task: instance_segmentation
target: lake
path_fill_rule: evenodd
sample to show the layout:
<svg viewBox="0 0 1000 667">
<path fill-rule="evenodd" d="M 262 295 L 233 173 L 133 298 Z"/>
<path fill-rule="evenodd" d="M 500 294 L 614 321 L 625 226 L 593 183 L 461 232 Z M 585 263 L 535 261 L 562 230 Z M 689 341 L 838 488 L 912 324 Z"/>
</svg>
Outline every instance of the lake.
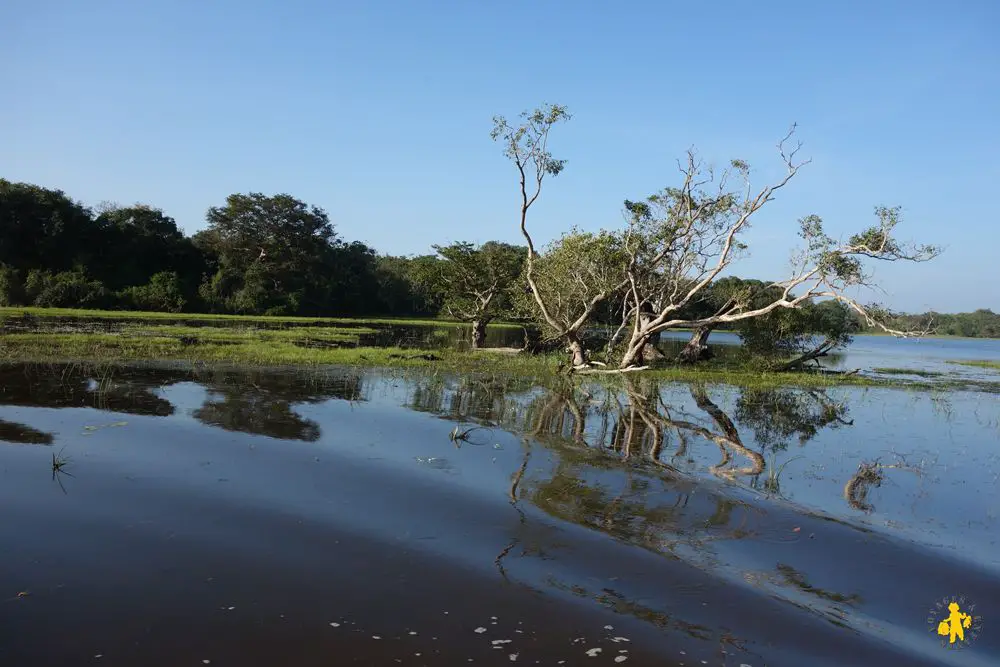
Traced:
<svg viewBox="0 0 1000 667">
<path fill-rule="evenodd" d="M 428 370 L 256 369 L 174 365 L 108 366 L 8 364 L 0 367 L 0 501 L 6 509 L 0 528 L 0 665 L 340 665 L 577 664 L 769 666 L 1000 665 L 1000 553 L 996 546 L 1000 495 L 1000 401 L 994 393 L 922 392 L 883 388 L 755 389 L 659 382 L 635 374 L 602 381 L 537 383 L 500 375 L 460 376 Z M 972 620 L 957 648 L 936 633 L 953 598 Z"/>
</svg>

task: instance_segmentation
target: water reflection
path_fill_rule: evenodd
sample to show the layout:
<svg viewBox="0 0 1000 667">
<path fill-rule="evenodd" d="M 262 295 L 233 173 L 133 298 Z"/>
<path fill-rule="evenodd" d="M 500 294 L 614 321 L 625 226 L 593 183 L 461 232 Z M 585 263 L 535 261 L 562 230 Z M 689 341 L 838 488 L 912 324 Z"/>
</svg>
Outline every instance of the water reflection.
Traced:
<svg viewBox="0 0 1000 667">
<path fill-rule="evenodd" d="M 54 440 L 53 434 L 38 430 L 30 426 L 0 419 L 0 442 L 16 444 L 26 444 L 49 445 L 53 444 Z"/>
<path fill-rule="evenodd" d="M 30 407 L 90 407 L 108 411 L 142 415 L 167 416 L 173 414 L 174 406 L 156 392 L 160 387 L 190 378 L 190 372 L 161 368 L 135 368 L 115 366 L 96 367 L 79 364 L 14 364 L 0 366 L 0 404 Z"/>
<path fill-rule="evenodd" d="M 362 380 L 360 374 L 316 374 L 230 371 L 206 377 L 203 373 L 199 378 L 208 391 L 204 404 L 193 412 L 194 417 L 205 424 L 227 430 L 290 440 L 317 441 L 322 433 L 318 424 L 297 414 L 294 409 L 295 404 L 314 404 L 333 399 L 355 401 L 362 399 Z"/>
</svg>

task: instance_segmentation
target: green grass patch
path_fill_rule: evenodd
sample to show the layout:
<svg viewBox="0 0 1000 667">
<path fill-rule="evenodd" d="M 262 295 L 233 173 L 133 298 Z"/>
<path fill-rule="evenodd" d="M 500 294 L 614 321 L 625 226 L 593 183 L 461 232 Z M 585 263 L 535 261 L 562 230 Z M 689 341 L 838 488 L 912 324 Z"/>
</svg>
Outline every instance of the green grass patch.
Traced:
<svg viewBox="0 0 1000 667">
<path fill-rule="evenodd" d="M 218 338 L 202 336 L 198 342 L 185 344 L 178 337 L 157 335 L 131 335 L 96 333 L 42 333 L 11 334 L 0 336 L 0 362 L 40 362 L 73 361 L 121 363 L 137 361 L 163 360 L 222 362 L 252 365 L 341 365 L 407 367 L 439 367 L 462 370 L 529 375 L 545 375 L 557 372 L 558 360 L 548 356 L 512 355 L 486 351 L 462 352 L 455 350 L 427 350 L 363 347 L 304 347 L 295 343 L 298 339 L 222 336 Z"/>
<path fill-rule="evenodd" d="M 905 381 L 874 378 L 866 375 L 826 372 L 816 372 L 809 370 L 790 372 L 772 372 L 738 367 L 708 366 L 681 366 L 644 371 L 654 377 L 681 382 L 705 382 L 753 388 L 776 388 L 784 386 L 812 387 L 855 386 L 875 387 L 882 386 L 910 386 Z"/>
<path fill-rule="evenodd" d="M 116 311 L 58 308 L 22 307 L 0 307 L 0 320 L 7 318 L 27 316 L 48 319 L 60 319 L 147 320 L 163 320 L 177 322 L 210 322 L 217 321 L 278 324 L 282 323 L 295 324 L 322 323 L 335 324 L 421 326 L 463 326 L 467 324 L 453 320 L 424 318 L 360 317 L 362 318 L 274 316 L 154 312 L 138 311 Z M 499 322 L 490 324 L 489 328 L 503 328 L 520 329 L 520 324 Z"/>
<path fill-rule="evenodd" d="M 994 369 L 1000 370 L 1000 361 L 986 360 L 959 360 L 955 361 L 950 361 L 947 363 L 958 365 Z"/>
<path fill-rule="evenodd" d="M 917 369 L 901 368 L 885 368 L 880 367 L 872 369 L 877 373 L 885 375 L 906 375 L 929 378 L 932 377 L 940 377 L 945 375 L 945 373 L 937 371 L 930 371 Z"/>
<path fill-rule="evenodd" d="M 198 326 L 133 320 L 110 332 L 81 329 L 20 332 L 0 335 L 0 362 L 67 362 L 128 363 L 160 360 L 266 366 L 309 366 L 340 365 L 400 368 L 434 368 L 450 371 L 537 378 L 560 374 L 565 355 L 530 355 L 491 350 L 473 351 L 359 347 L 359 336 L 375 331 L 365 327 L 296 326 L 284 329 L 258 328 L 250 318 L 247 325 Z M 878 387 L 890 386 L 936 390 L 950 389 L 1000 392 L 1000 382 L 969 379 L 929 371 L 887 368 L 876 369 L 881 376 L 813 370 L 779 372 L 739 359 L 721 359 L 693 366 L 673 365 L 647 370 L 639 374 L 671 381 L 711 383 L 766 388 L 788 386 L 811 387 L 851 386 Z M 593 379 L 617 376 L 597 374 L 586 376 Z M 990 365 L 994 362 L 967 362 L 971 365 Z"/>
<path fill-rule="evenodd" d="M 122 329 L 121 335 L 125 336 L 181 337 L 193 338 L 199 341 L 235 341 L 239 342 L 266 341 L 298 341 L 313 340 L 335 342 L 356 342 L 359 335 L 376 333 L 375 329 L 363 327 L 296 327 L 288 329 L 264 329 L 253 327 L 217 327 L 170 325 L 130 325 Z"/>
</svg>

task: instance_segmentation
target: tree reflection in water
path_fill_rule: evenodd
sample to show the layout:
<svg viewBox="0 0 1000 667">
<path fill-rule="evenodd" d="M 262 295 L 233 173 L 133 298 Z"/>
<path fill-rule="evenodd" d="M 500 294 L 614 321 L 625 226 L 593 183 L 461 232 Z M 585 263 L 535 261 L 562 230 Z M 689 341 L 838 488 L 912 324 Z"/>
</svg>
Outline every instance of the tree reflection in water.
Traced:
<svg viewBox="0 0 1000 667">
<path fill-rule="evenodd" d="M 768 467 L 763 452 L 782 451 L 793 438 L 803 446 L 823 429 L 850 426 L 846 406 L 817 389 L 742 389 L 731 413 L 724 410 L 706 386 L 662 383 L 653 378 L 624 376 L 601 383 L 582 383 L 558 377 L 542 388 L 518 380 L 499 377 L 487 379 L 435 377 L 416 382 L 410 403 L 413 409 L 431 412 L 451 420 L 501 428 L 525 435 L 527 443 L 538 442 L 554 455 L 552 468 L 525 476 L 526 458 L 512 487 L 512 503 L 524 498 L 546 513 L 658 551 L 669 551 L 677 547 L 679 535 L 686 546 L 703 546 L 710 540 L 748 535 L 752 506 L 723 494 L 701 494 L 694 503 L 691 494 L 697 484 L 696 476 L 680 472 L 675 462 L 693 460 L 694 448 L 705 442 L 719 449 L 719 460 L 703 469 L 712 475 L 730 481 L 742 480 L 753 489 Z M 690 398 L 678 401 L 678 386 Z"/>
</svg>

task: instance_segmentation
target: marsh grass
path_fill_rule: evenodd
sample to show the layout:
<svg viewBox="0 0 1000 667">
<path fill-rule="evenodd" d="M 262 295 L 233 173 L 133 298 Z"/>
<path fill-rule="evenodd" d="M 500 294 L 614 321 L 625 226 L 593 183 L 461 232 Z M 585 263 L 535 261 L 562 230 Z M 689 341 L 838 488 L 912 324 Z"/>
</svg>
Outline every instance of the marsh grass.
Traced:
<svg viewBox="0 0 1000 667">
<path fill-rule="evenodd" d="M 948 361 L 949 364 L 992 369 L 1000 370 L 1000 361 L 990 360 L 957 360 L 953 361 Z"/>
<path fill-rule="evenodd" d="M 780 476 L 787 465 L 795 460 L 805 458 L 803 455 L 795 456 L 785 461 L 779 466 L 776 465 L 776 455 L 772 452 L 768 468 L 768 475 L 764 482 L 764 488 L 768 493 L 772 493 L 776 495 L 780 495 Z"/>
<path fill-rule="evenodd" d="M 0 362 L 59 362 L 74 361 L 116 364 L 146 361 L 169 361 L 250 365 L 318 367 L 328 365 L 403 368 L 431 368 L 454 372 L 540 378 L 560 375 L 564 369 L 564 357 L 557 352 L 547 355 L 531 355 L 484 350 L 426 349 L 391 347 L 361 347 L 358 338 L 374 331 L 355 319 L 352 327 L 299 326 L 282 329 L 253 327 L 254 319 L 287 320 L 291 318 L 243 318 L 248 326 L 196 326 L 167 322 L 167 314 L 160 314 L 163 324 L 129 320 L 118 331 L 35 331 L 0 334 Z M 969 389 L 1000 393 L 1000 382 L 943 377 L 930 381 L 933 373 L 900 369 L 878 369 L 891 376 L 898 370 L 900 377 L 891 377 L 840 373 L 815 369 L 786 372 L 771 371 L 738 358 L 696 365 L 668 365 L 641 372 L 645 376 L 672 381 L 722 384 L 754 388 L 855 386 L 872 387 L 903 386 L 919 389 Z M 123 313 L 104 311 L 108 317 L 121 317 Z M 65 311 L 60 312 L 90 314 L 103 311 Z M 903 372 L 928 380 L 903 378 Z M 111 382 L 110 376 L 100 378 L 101 386 Z M 132 313 L 125 316 L 146 317 L 149 313 Z M 216 319 L 240 319 L 233 316 L 211 316 Z M 20 313 L 25 309 L 0 309 Z"/>
<path fill-rule="evenodd" d="M 270 366 L 288 365 L 303 366 L 336 365 L 402 367 L 436 367 L 445 369 L 534 376 L 554 374 L 558 371 L 558 359 L 546 356 L 498 355 L 486 352 L 462 352 L 455 350 L 424 350 L 394 347 L 310 347 L 297 344 L 309 340 L 311 336 L 259 336 L 255 334 L 208 336 L 199 337 L 196 342 L 182 342 L 179 337 L 158 335 L 51 333 L 42 332 L 0 335 L 0 360 L 8 362 L 43 362 L 70 361 L 115 363 L 141 361 L 157 361 L 224 362 L 238 364 Z"/>
<path fill-rule="evenodd" d="M 71 458 L 63 454 L 64 449 L 57 453 L 53 453 L 51 457 L 51 469 L 54 480 L 58 474 L 64 474 L 72 476 L 66 469 L 71 462 Z"/>
<path fill-rule="evenodd" d="M 878 367 L 873 369 L 874 372 L 886 375 L 908 375 L 927 378 L 932 377 L 940 377 L 946 375 L 945 373 L 937 371 L 930 371 L 918 369 L 904 368 L 888 368 Z"/>
<path fill-rule="evenodd" d="M 273 316 L 214 314 L 149 312 L 143 311 L 117 311 L 57 308 L 25 307 L 0 307 L 0 320 L 12 317 L 20 318 L 25 316 L 46 319 L 156 320 L 179 322 L 239 322 L 277 324 L 284 323 L 300 325 L 310 323 L 323 324 L 427 326 L 468 326 L 455 320 L 424 318 L 393 318 L 379 317 L 363 318 Z M 494 322 L 489 325 L 490 328 L 507 328 L 520 329 L 521 325 L 513 323 Z"/>
</svg>

